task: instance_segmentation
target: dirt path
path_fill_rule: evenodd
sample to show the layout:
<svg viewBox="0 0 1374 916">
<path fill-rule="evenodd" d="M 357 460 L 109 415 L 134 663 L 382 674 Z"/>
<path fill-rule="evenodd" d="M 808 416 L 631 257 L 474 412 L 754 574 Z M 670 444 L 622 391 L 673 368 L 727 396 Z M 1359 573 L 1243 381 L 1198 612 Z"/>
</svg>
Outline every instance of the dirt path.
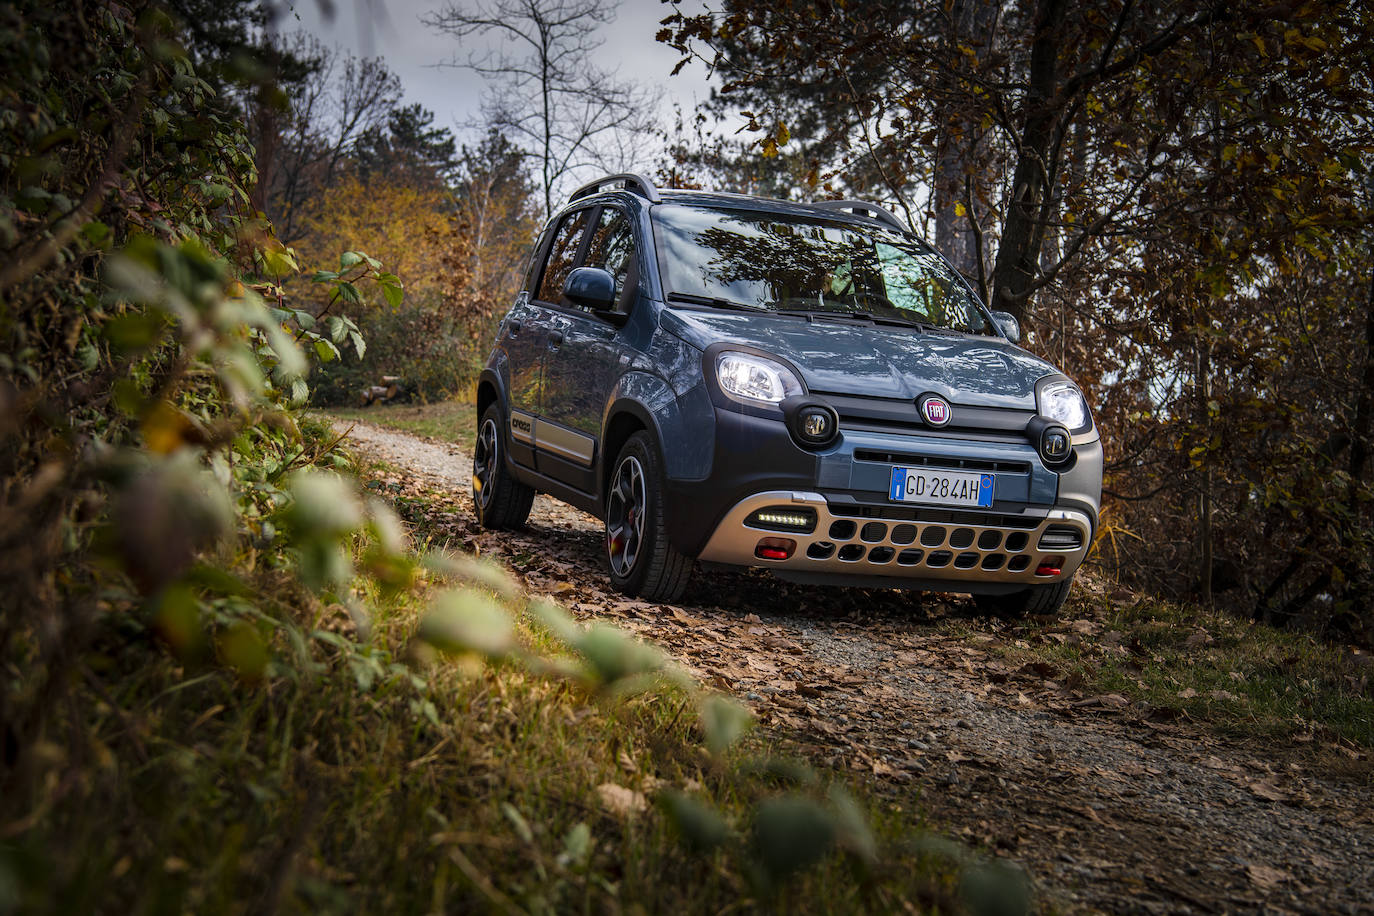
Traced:
<svg viewBox="0 0 1374 916">
<path fill-rule="evenodd" d="M 391 483 L 447 491 L 451 513 L 428 521 L 458 546 L 503 560 L 519 573 L 532 593 L 551 595 L 578 615 L 604 617 L 657 642 L 703 679 L 744 699 L 763 722 L 816 759 L 864 779 L 895 803 L 929 811 L 935 828 L 1024 863 L 1053 909 L 1139 913 L 1374 913 L 1374 801 L 1367 786 L 1315 770 L 1294 753 L 1219 740 L 1194 726 L 1155 721 L 1120 696 L 1086 697 L 1034 670 L 1011 670 L 997 659 L 996 645 L 1018 638 L 1017 628 L 990 622 L 973 638 L 955 639 L 933 625 L 937 620 L 972 612 L 961 598 L 794 586 L 761 574 L 699 573 L 677 607 L 630 600 L 610 591 L 600 565 L 600 526 L 593 518 L 540 495 L 525 532 L 491 534 L 473 526 L 468 488 L 471 458 L 455 447 L 357 423 L 351 437 L 362 449 L 405 471 Z M 1064 620 L 1063 639 L 1092 639 L 1103 630 L 1097 620 Z"/>
</svg>

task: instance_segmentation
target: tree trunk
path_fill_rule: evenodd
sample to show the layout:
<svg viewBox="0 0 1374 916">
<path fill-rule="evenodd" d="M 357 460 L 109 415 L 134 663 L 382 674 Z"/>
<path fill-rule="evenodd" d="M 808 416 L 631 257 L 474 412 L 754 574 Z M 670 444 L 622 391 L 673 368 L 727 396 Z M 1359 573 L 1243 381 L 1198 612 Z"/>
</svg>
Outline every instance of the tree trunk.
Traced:
<svg viewBox="0 0 1374 916">
<path fill-rule="evenodd" d="M 1370 597 L 1364 585 L 1371 573 L 1367 542 L 1362 548 L 1361 541 L 1370 529 L 1366 519 L 1370 509 L 1359 500 L 1374 437 L 1374 272 L 1371 272 L 1369 295 L 1366 306 L 1364 345 L 1364 367 L 1351 436 L 1351 450 L 1348 466 L 1347 503 L 1351 517 L 1339 533 L 1341 571 L 1346 588 L 1346 594 L 1353 604 L 1353 612 L 1361 621 L 1366 618 L 1370 609 Z"/>
<path fill-rule="evenodd" d="M 1205 463 L 1202 472 L 1202 479 L 1198 494 L 1199 586 L 1200 600 L 1205 605 L 1212 604 L 1213 538 L 1212 516 L 1213 512 L 1212 471 L 1209 458 L 1204 458 Z M 1197 395 L 1196 414 L 1209 441 L 1211 426 L 1208 405 L 1211 393 L 1211 373 L 1210 342 L 1204 339 L 1198 343 L 1196 389 Z"/>
<path fill-rule="evenodd" d="M 993 274 L 993 308 L 1010 312 L 1025 327 L 1028 311 L 1028 295 L 1035 278 L 1044 236 L 1042 211 L 1045 197 L 1051 190 L 1048 185 L 1049 159 L 1058 113 L 1057 99 L 1060 88 L 1058 57 L 1067 0 L 1041 0 L 1036 19 L 1035 37 L 1032 43 L 1028 89 L 1022 116 L 1021 141 L 1013 176 L 1011 195 Z"/>
<path fill-rule="evenodd" d="M 977 236 L 972 229 L 972 222 L 978 218 L 972 199 L 967 202 L 968 212 L 961 218 L 957 211 L 957 204 L 965 198 L 966 178 L 971 168 L 976 145 L 975 124 L 969 122 L 969 115 L 947 107 L 938 114 L 942 121 L 936 155 L 934 189 L 935 246 L 958 270 L 982 283 L 986 278 L 981 276 Z M 979 62 L 983 59 L 990 47 L 998 6 L 990 0 L 956 0 L 950 14 L 950 26 L 946 40 L 946 54 L 952 57 L 959 53 L 958 45 L 969 41 Z"/>
<path fill-rule="evenodd" d="M 277 169 L 278 150 L 280 142 L 279 114 L 274 108 L 265 90 L 259 90 L 251 119 L 250 129 L 254 143 L 257 181 L 250 192 L 250 204 L 258 213 L 266 213 L 270 194 Z"/>
</svg>

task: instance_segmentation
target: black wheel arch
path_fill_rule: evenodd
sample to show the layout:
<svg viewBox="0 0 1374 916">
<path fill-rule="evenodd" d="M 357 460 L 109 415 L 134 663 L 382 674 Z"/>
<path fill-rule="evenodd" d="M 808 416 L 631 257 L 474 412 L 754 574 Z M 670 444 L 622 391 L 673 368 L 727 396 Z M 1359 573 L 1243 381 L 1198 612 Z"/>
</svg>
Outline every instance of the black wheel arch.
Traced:
<svg viewBox="0 0 1374 916">
<path fill-rule="evenodd" d="M 500 403 L 503 416 L 507 414 L 508 405 L 503 391 L 499 375 L 493 369 L 486 369 L 481 373 L 475 390 L 476 412 L 479 419 L 485 414 L 487 407 L 494 403 Z"/>
<path fill-rule="evenodd" d="M 608 411 L 604 425 L 600 453 L 600 465 L 597 478 L 599 489 L 597 496 L 599 501 L 604 503 L 608 491 L 616 460 L 628 439 L 639 431 L 647 431 L 661 457 L 663 450 L 661 434 L 651 412 L 639 402 L 628 399 L 622 399 L 615 402 Z"/>
</svg>

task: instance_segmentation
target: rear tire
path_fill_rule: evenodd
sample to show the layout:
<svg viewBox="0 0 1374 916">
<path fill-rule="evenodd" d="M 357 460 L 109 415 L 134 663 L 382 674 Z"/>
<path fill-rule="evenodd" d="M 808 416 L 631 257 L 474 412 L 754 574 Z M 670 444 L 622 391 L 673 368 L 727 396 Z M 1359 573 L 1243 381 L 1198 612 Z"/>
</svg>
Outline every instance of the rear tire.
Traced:
<svg viewBox="0 0 1374 916">
<path fill-rule="evenodd" d="M 1057 614 L 1062 607 L 1071 589 L 1072 575 L 1059 582 L 1035 585 L 1020 591 L 999 595 L 975 595 L 973 600 L 981 613 L 1009 618 L 1020 618 L 1032 615 L 1041 616 Z"/>
<path fill-rule="evenodd" d="M 673 602 L 682 595 L 690 576 L 693 560 L 674 549 L 666 534 L 664 495 L 665 487 L 662 460 L 650 435 L 641 429 L 630 437 L 617 457 L 606 498 L 605 511 L 605 541 L 608 570 L 613 586 L 624 594 L 661 602 Z"/>
<path fill-rule="evenodd" d="M 484 528 L 491 530 L 517 528 L 524 524 L 530 512 L 535 493 L 534 489 L 516 480 L 510 473 L 505 462 L 502 413 L 498 405 L 492 403 L 479 421 L 477 440 L 475 444 L 472 479 L 474 508 L 478 523 Z"/>
</svg>

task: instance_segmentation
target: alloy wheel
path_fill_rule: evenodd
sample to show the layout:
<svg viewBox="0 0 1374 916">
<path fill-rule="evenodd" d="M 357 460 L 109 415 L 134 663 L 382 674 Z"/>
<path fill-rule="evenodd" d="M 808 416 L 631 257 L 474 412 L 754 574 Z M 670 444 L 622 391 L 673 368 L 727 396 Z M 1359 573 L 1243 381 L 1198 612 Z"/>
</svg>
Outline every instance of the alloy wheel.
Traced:
<svg viewBox="0 0 1374 916">
<path fill-rule="evenodd" d="M 473 477 L 474 498 L 483 509 L 490 505 L 495 492 L 496 476 L 499 469 L 498 432 L 496 424 L 491 418 L 487 418 L 481 426 L 474 450 Z"/>
<path fill-rule="evenodd" d="M 613 480 L 607 504 L 606 527 L 607 552 L 613 571 L 621 577 L 628 577 L 635 564 L 643 541 L 647 498 L 643 468 L 636 456 L 628 455 L 619 463 Z"/>
</svg>

